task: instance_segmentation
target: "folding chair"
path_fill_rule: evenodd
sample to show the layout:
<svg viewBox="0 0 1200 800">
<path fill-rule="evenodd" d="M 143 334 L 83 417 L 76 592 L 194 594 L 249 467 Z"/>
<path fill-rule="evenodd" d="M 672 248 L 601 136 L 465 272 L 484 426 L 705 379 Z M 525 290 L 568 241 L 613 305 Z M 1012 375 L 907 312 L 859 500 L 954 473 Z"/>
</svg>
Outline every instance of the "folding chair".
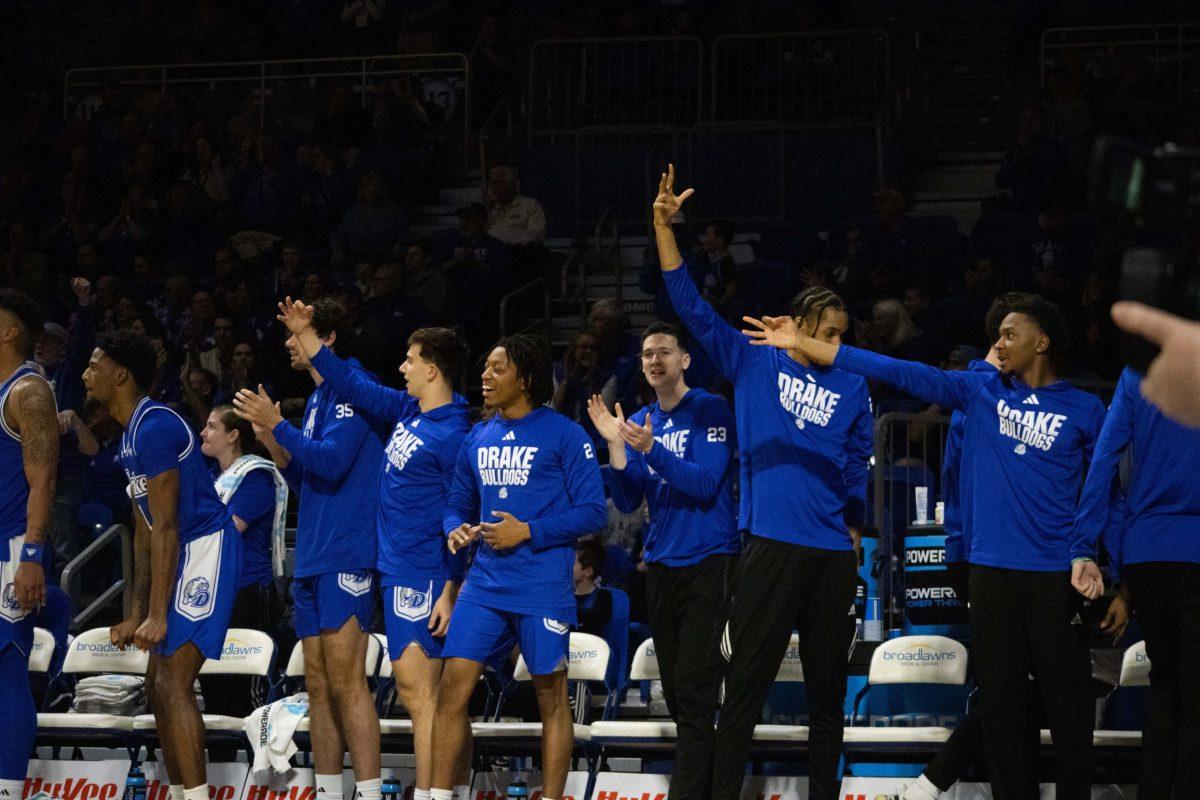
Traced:
<svg viewBox="0 0 1200 800">
<path fill-rule="evenodd" d="M 282 691 L 283 687 L 288 687 L 288 691 L 297 691 L 304 680 L 305 672 L 302 641 L 298 641 L 291 652 L 276 694 L 281 696 L 289 692 Z M 382 667 L 381 659 L 386 652 L 386 640 L 377 634 L 368 634 L 364 660 L 364 673 L 368 681 L 374 680 L 379 674 Z M 310 736 L 311 726 L 310 719 L 306 716 L 298 725 L 293 740 L 302 752 L 311 752 L 311 741 Z M 390 662 L 387 666 L 390 675 Z"/>
<path fill-rule="evenodd" d="M 542 722 L 479 722 L 472 725 L 478 755 L 488 752 L 500 755 L 517 756 L 540 754 Z M 575 632 L 570 634 L 567 672 L 568 680 L 604 685 L 611 653 L 609 646 L 602 638 L 590 634 Z M 576 747 L 585 746 L 591 738 L 590 727 L 577 719 L 574 727 Z M 520 682 L 533 680 L 522 656 L 514 669 L 514 680 Z"/>
<path fill-rule="evenodd" d="M 967 650 L 961 642 L 942 636 L 903 636 L 883 642 L 876 648 L 870 664 L 867 683 L 857 695 L 853 705 L 852 725 L 844 730 L 844 742 L 847 764 L 852 761 L 875 762 L 898 761 L 902 762 L 925 761 L 934 756 L 951 733 L 950 729 L 938 726 L 872 727 L 858 725 L 860 708 L 872 687 L 888 685 L 933 685 L 966 686 Z"/>
<path fill-rule="evenodd" d="M 35 626 L 32 645 L 28 660 L 28 670 L 31 680 L 31 688 L 34 692 L 35 703 L 40 707 L 44 702 L 50 686 L 56 676 L 50 674 L 56 643 L 51 633 L 45 629 Z"/>
<path fill-rule="evenodd" d="M 201 665 L 200 676 L 216 675 L 258 677 L 269 680 L 274 670 L 276 655 L 276 644 L 269 634 L 254 629 L 232 628 L 227 631 L 220 660 L 208 659 Z M 243 730 L 243 718 L 224 715 L 202 714 L 207 743 L 214 745 L 247 744 Z M 159 741 L 155 717 L 151 714 L 143 714 L 133 719 L 133 728 L 138 744 L 146 748 L 148 754 L 152 754 Z"/>
<path fill-rule="evenodd" d="M 1143 691 L 1150 686 L 1150 674 L 1151 664 L 1147 655 L 1144 641 L 1139 641 L 1126 649 L 1123 656 L 1118 683 L 1105 699 L 1106 717 L 1108 704 L 1120 693 L 1130 690 Z M 1139 748 L 1142 743 L 1142 731 L 1109 729 L 1105 728 L 1094 731 L 1094 746 L 1100 748 Z"/>
<path fill-rule="evenodd" d="M 129 749 L 131 759 L 137 754 L 133 734 L 134 718 L 109 714 L 64 712 L 48 713 L 38 713 L 37 746 L 59 747 L 123 747 Z M 148 662 L 148 654 L 133 647 L 122 649 L 110 643 L 109 627 L 91 629 L 81 633 L 71 642 L 60 672 L 69 679 L 76 680 L 79 675 L 106 674 L 144 676 Z"/>
</svg>

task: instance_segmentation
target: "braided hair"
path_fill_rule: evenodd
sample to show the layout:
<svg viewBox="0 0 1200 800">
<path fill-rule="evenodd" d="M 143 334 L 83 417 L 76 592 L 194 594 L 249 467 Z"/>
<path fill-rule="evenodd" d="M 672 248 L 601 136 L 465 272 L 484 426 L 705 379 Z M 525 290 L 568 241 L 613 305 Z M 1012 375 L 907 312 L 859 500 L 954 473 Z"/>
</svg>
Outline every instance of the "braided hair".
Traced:
<svg viewBox="0 0 1200 800">
<path fill-rule="evenodd" d="M 811 321 L 814 334 L 825 311 L 830 309 L 849 313 L 841 297 L 829 289 L 813 286 L 802 291 L 792 299 L 789 308 L 789 314 L 803 324 Z"/>
</svg>

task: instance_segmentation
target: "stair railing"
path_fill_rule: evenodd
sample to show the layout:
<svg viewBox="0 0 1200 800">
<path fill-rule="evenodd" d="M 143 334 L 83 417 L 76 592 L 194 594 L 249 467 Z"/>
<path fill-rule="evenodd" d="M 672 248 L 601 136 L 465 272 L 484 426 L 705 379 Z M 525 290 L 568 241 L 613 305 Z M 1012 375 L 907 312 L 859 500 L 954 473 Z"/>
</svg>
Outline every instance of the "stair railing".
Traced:
<svg viewBox="0 0 1200 800">
<path fill-rule="evenodd" d="M 77 607 L 82 597 L 82 588 L 73 584 L 78 582 L 81 568 L 92 561 L 113 542 L 119 543 L 121 562 L 121 577 L 105 590 L 85 608 L 73 617 L 70 630 L 78 631 L 88 627 L 88 622 L 120 596 L 122 600 L 122 615 L 128 611 L 131 599 L 133 566 L 133 550 L 130 531 L 125 525 L 115 524 L 97 537 L 64 567 L 60 576 L 60 584 L 72 600 L 72 606 Z"/>
</svg>

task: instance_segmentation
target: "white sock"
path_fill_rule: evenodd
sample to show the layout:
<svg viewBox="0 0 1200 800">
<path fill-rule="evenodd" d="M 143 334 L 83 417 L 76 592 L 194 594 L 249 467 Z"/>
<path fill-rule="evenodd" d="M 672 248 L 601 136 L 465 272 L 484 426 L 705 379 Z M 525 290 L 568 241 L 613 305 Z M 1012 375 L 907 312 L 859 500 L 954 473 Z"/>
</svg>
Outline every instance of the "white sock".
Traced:
<svg viewBox="0 0 1200 800">
<path fill-rule="evenodd" d="M 356 796 L 358 800 L 381 800 L 381 778 L 375 778 L 375 779 L 359 781 L 356 782 Z"/>
<path fill-rule="evenodd" d="M 430 788 L 430 797 L 434 800 L 454 800 L 454 794 L 451 789 L 446 789 Z"/>
<path fill-rule="evenodd" d="M 24 780 L 0 780 L 0 798 L 11 798 L 11 800 L 20 800 L 23 794 L 24 788 Z"/>
<path fill-rule="evenodd" d="M 183 794 L 185 800 L 209 800 L 209 788 L 207 783 L 189 789 L 185 789 Z"/>
<path fill-rule="evenodd" d="M 169 784 L 169 791 L 171 800 L 184 800 L 185 794 L 185 790 L 183 784 Z"/>
<path fill-rule="evenodd" d="M 918 778 L 907 786 L 901 796 L 903 800 L 937 800 L 940 794 L 940 790 L 922 773 Z"/>
<path fill-rule="evenodd" d="M 456 800 L 470 800 L 471 787 L 468 785 L 458 785 L 453 788 L 453 795 Z"/>
<path fill-rule="evenodd" d="M 344 800 L 343 789 L 342 776 L 339 772 L 338 774 L 315 774 L 315 781 L 317 796 L 317 800 Z"/>
<path fill-rule="evenodd" d="M 430 789 L 423 789 L 413 788 L 412 800 L 431 800 L 432 797 Z"/>
</svg>

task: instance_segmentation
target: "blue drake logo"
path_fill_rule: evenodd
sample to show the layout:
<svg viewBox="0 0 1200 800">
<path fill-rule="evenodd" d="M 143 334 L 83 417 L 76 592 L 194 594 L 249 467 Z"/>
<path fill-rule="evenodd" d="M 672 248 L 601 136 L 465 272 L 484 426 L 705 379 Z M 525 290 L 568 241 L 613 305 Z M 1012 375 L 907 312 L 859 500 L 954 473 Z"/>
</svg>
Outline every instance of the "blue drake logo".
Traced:
<svg viewBox="0 0 1200 800">
<path fill-rule="evenodd" d="M 211 591 L 209 581 L 203 577 L 197 577 L 192 579 L 186 584 L 181 602 L 185 606 L 200 609 L 205 607 L 211 602 Z"/>
<path fill-rule="evenodd" d="M 427 594 L 421 591 L 412 589 L 404 588 L 399 594 L 397 602 L 401 608 L 418 609 L 422 608 L 426 602 Z"/>
</svg>

